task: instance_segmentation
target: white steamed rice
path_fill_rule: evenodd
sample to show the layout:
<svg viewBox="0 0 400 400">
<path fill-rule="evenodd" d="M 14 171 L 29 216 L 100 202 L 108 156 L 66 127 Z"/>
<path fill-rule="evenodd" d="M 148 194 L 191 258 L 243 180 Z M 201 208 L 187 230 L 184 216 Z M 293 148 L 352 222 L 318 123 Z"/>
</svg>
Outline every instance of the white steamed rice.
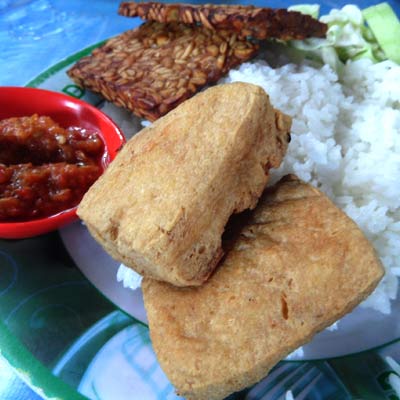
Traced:
<svg viewBox="0 0 400 400">
<path fill-rule="evenodd" d="M 274 68 L 262 60 L 245 63 L 220 82 L 242 81 L 256 84 L 264 88 L 269 95 L 273 105 L 293 117 L 292 140 L 282 166 L 273 173 L 273 182 L 288 173 L 294 173 L 304 181 L 309 182 L 323 191 L 358 224 L 373 244 L 386 269 L 386 275 L 372 295 L 361 304 L 387 314 L 391 311 L 390 301 L 396 298 L 400 271 L 400 174 L 400 66 L 389 61 L 373 64 L 368 58 L 345 64 L 340 83 L 336 73 L 329 66 L 317 67 L 305 61 L 297 64 L 289 63 Z M 118 280 L 123 281 L 125 286 L 135 289 L 141 284 L 133 271 L 122 266 L 118 273 Z M 109 112 L 129 136 L 138 129 L 139 123 L 125 122 L 115 116 L 113 106 L 109 105 L 104 111 Z M 276 54 L 266 52 L 267 60 L 276 59 Z"/>
</svg>

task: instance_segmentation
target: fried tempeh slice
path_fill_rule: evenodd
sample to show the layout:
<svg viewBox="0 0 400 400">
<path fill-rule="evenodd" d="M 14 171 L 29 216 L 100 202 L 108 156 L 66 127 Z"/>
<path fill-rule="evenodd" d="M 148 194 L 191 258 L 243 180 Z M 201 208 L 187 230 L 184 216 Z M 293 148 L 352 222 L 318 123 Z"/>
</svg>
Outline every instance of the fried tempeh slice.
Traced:
<svg viewBox="0 0 400 400">
<path fill-rule="evenodd" d="M 257 44 L 241 39 L 224 30 L 214 32 L 199 26 L 190 26 L 180 23 L 168 23 L 148 22 L 133 30 L 128 31 L 110 40 L 103 46 L 93 51 L 92 55 L 82 58 L 68 71 L 68 75 L 78 84 L 100 94 L 108 100 L 131 111 L 138 116 L 153 121 L 165 114 L 208 84 L 215 83 L 232 68 L 256 55 L 258 48 Z"/>
<path fill-rule="evenodd" d="M 273 109 L 264 90 L 257 86 L 244 83 L 235 83 L 212 87 L 188 100 L 135 136 L 125 145 L 103 175 L 87 192 L 78 209 L 78 214 L 85 222 L 92 234 L 112 256 L 143 275 L 166 281 L 179 286 L 200 285 L 208 278 L 222 256 L 221 237 L 230 215 L 255 206 L 267 182 L 269 169 L 279 166 L 287 148 L 291 122 L 290 118 Z"/>
<path fill-rule="evenodd" d="M 153 346 L 161 366 L 180 394 L 187 399 L 222 399 L 230 393 L 252 385 L 264 377 L 276 363 L 299 346 L 309 341 L 315 334 L 349 312 L 373 290 L 383 275 L 383 268 L 371 245 L 355 223 L 318 190 L 290 175 L 265 192 L 253 214 L 244 226 L 222 264 L 203 286 L 196 288 L 179 288 L 147 278 L 143 280 L 142 287 Z"/>
<path fill-rule="evenodd" d="M 139 16 L 143 19 L 161 22 L 182 22 L 188 24 L 201 23 L 204 27 L 212 30 L 227 29 L 235 32 L 241 37 L 250 36 L 257 39 L 275 38 L 284 40 L 297 39 L 303 39 L 311 37 L 326 37 L 327 25 L 307 15 L 294 11 L 283 9 L 261 8 L 253 6 L 231 5 L 215 5 L 167 4 L 156 2 L 137 3 L 133 2 L 121 2 L 119 9 L 119 15 L 131 17 Z"/>
</svg>

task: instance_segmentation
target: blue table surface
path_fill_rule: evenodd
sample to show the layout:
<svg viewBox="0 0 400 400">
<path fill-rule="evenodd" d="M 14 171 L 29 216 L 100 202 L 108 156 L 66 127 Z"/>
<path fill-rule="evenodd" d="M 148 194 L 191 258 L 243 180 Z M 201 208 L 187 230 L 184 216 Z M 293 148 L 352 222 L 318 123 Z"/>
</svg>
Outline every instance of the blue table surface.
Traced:
<svg viewBox="0 0 400 400">
<path fill-rule="evenodd" d="M 93 1 L 75 0 L 0 0 L 0 85 L 24 85 L 41 72 L 69 55 L 90 45 L 129 29 L 132 25 L 132 20 L 117 15 L 119 0 L 97 0 Z M 315 1 L 299 0 L 218 0 L 214 3 L 251 3 L 259 6 L 284 7 L 292 4 L 313 3 Z M 333 8 L 340 7 L 347 3 L 356 3 L 363 7 L 380 2 L 377 0 L 320 0 L 322 14 Z M 399 10 L 400 0 L 387 0 L 395 9 Z M 193 4 L 207 1 L 191 0 Z"/>
<path fill-rule="evenodd" d="M 98 0 L 94 1 L 74 0 L 0 0 L 0 86 L 11 85 L 22 86 L 46 69 L 66 57 L 92 44 L 131 28 L 133 20 L 116 15 L 119 1 L 113 0 Z M 4 400 L 19 399 L 41 399 L 19 379 L 4 359 L 0 359 L 0 399 Z M 275 7 L 284 7 L 290 4 L 303 3 L 308 2 L 303 0 L 264 1 L 256 0 L 252 4 Z M 339 7 L 352 1 L 346 0 L 324 0 L 321 12 L 326 12 L 329 8 Z M 365 6 L 375 2 L 370 0 L 359 0 L 354 3 Z M 399 10 L 399 0 L 388 0 L 390 4 Z M 219 3 L 234 3 L 227 0 Z"/>
</svg>

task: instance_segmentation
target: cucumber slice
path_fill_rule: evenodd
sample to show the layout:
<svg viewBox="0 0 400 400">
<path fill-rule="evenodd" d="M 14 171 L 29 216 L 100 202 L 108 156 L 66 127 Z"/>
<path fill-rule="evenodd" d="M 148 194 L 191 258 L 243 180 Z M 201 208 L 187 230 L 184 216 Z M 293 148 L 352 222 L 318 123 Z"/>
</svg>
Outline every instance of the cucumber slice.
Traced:
<svg viewBox="0 0 400 400">
<path fill-rule="evenodd" d="M 365 9 L 362 12 L 364 18 L 374 35 L 379 45 L 386 55 L 388 59 L 400 64 L 400 22 L 392 8 L 388 3 L 385 2 Z"/>
</svg>

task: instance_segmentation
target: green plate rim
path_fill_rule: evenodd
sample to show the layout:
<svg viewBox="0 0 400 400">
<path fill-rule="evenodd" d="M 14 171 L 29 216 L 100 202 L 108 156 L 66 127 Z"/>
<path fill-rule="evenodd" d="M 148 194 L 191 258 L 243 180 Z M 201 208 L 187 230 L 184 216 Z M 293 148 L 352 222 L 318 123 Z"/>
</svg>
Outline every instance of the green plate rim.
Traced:
<svg viewBox="0 0 400 400">
<path fill-rule="evenodd" d="M 83 57 L 88 55 L 95 49 L 99 47 L 104 44 L 108 40 L 103 40 L 81 50 L 67 57 L 45 70 L 26 84 L 25 87 L 36 87 L 45 81 L 50 77 L 65 67 L 77 61 Z"/>
<path fill-rule="evenodd" d="M 34 391 L 41 396 L 45 396 L 49 399 L 55 400 L 56 399 L 81 400 L 88 399 L 51 373 L 49 369 L 40 362 L 9 330 L 6 326 L 3 321 L 0 321 L 0 354 L 10 365 L 21 379 Z"/>
<path fill-rule="evenodd" d="M 40 396 L 44 396 L 48 399 L 54 400 L 58 399 L 63 400 L 84 400 L 88 398 L 84 396 L 61 379 L 53 374 L 49 368 L 45 366 L 25 347 L 21 341 L 12 334 L 3 321 L 0 321 L 0 354 L 9 364 L 23 381 L 34 391 Z M 26 84 L 25 87 L 36 87 L 47 80 L 47 79 L 67 66 L 90 54 L 95 49 L 104 44 L 108 40 L 103 40 L 85 48 L 67 57 L 45 70 Z M 369 349 L 336 357 L 307 360 L 282 360 L 287 363 L 302 362 L 314 362 L 339 359 L 376 351 L 399 342 L 400 338 L 396 338 L 388 342 Z M 133 321 L 141 324 L 147 327 L 147 325 L 128 314 L 119 307 L 100 291 L 97 287 L 93 285 L 96 290 L 119 310 L 130 317 Z"/>
<path fill-rule="evenodd" d="M 0 321 L 0 354 L 9 364 L 21 379 L 34 391 L 40 396 L 53 400 L 57 399 L 64 400 L 85 400 L 87 398 L 56 376 L 52 374 L 51 370 L 45 366 L 25 347 L 21 341 L 12 334 L 3 321 Z M 25 85 L 27 87 L 37 87 L 51 76 L 72 63 L 89 54 L 96 48 L 102 45 L 106 40 L 97 43 L 75 53 L 67 57 L 44 71 Z"/>
</svg>

